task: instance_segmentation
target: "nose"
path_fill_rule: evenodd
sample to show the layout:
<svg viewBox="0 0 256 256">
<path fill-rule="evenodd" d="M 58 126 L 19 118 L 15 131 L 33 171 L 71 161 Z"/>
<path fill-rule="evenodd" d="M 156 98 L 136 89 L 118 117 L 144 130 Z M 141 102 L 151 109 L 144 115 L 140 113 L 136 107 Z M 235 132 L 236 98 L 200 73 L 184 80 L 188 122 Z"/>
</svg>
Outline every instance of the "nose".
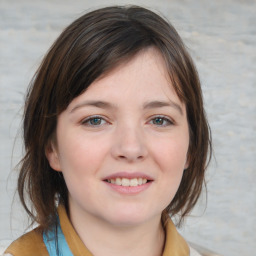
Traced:
<svg viewBox="0 0 256 256">
<path fill-rule="evenodd" d="M 113 137 L 112 152 L 112 156 L 117 159 L 129 162 L 134 162 L 143 160 L 146 156 L 147 156 L 148 152 L 146 144 L 145 137 L 142 130 L 138 127 L 130 125 L 124 125 L 124 126 L 117 128 L 115 133 Z"/>
</svg>

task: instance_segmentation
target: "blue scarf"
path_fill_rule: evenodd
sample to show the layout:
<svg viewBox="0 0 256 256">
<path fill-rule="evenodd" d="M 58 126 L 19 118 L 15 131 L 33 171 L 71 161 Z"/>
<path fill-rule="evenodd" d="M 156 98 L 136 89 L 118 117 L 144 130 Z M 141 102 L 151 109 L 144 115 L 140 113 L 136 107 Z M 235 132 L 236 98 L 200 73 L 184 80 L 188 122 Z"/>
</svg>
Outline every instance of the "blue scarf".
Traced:
<svg viewBox="0 0 256 256">
<path fill-rule="evenodd" d="M 48 231 L 43 233 L 43 240 L 50 256 L 73 256 L 72 252 L 71 252 L 61 228 L 60 225 L 59 218 L 58 220 L 57 231 L 53 228 Z M 56 235 L 57 232 L 57 237 Z"/>
</svg>

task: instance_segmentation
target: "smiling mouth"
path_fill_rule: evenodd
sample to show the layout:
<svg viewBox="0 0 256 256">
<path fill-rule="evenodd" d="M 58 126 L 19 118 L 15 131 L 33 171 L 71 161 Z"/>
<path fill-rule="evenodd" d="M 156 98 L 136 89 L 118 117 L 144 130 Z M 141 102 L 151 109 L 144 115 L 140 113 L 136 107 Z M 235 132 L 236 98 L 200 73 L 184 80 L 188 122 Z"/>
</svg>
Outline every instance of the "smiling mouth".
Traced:
<svg viewBox="0 0 256 256">
<path fill-rule="evenodd" d="M 104 180 L 107 182 L 115 185 L 127 187 L 131 187 L 140 186 L 145 184 L 149 182 L 151 182 L 152 181 L 145 178 L 134 178 L 130 179 L 126 178 L 112 178 L 114 179 L 110 179 Z"/>
</svg>

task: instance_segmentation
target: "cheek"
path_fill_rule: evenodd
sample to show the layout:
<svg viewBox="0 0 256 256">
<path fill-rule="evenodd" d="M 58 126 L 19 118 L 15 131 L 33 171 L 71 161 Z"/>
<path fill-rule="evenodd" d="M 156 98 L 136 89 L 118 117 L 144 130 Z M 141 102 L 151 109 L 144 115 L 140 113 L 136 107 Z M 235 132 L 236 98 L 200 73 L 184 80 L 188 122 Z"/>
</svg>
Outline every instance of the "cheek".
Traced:
<svg viewBox="0 0 256 256">
<path fill-rule="evenodd" d="M 171 147 L 170 150 L 162 151 L 158 158 L 158 163 L 160 167 L 161 171 L 161 176 L 162 174 L 164 185 L 165 183 L 167 190 L 171 189 L 171 193 L 175 192 L 179 185 L 180 184 L 184 169 L 185 169 L 186 159 L 186 151 L 182 154 Z"/>
<path fill-rule="evenodd" d="M 90 198 L 90 192 L 95 185 L 93 179 L 97 173 L 100 168 L 100 155 L 103 154 L 98 152 L 103 148 L 99 147 L 94 143 L 86 142 L 80 139 L 73 136 L 71 140 L 66 140 L 62 142 L 60 153 L 60 158 L 61 170 L 64 176 L 65 181 L 67 185 L 70 195 L 75 198 L 78 198 L 85 194 Z"/>
<path fill-rule="evenodd" d="M 154 152 L 155 160 L 158 164 L 158 165 L 162 167 L 162 171 L 166 172 L 178 173 L 184 170 L 186 165 L 187 159 L 188 144 L 188 140 L 172 139 L 168 140 L 168 139 L 161 141 L 161 143 L 158 143 L 157 147 L 154 147 Z"/>
<path fill-rule="evenodd" d="M 187 160 L 188 140 L 184 136 L 184 140 L 172 138 L 168 140 L 159 141 L 156 147 L 154 147 L 154 161 L 160 170 L 159 175 L 159 182 L 161 182 L 161 190 L 158 191 L 160 197 L 165 198 L 165 206 L 167 206 L 172 200 L 176 193 L 180 184 L 186 164 Z"/>
<path fill-rule="evenodd" d="M 61 167 L 63 172 L 71 172 L 73 176 L 75 174 L 84 175 L 95 172 L 100 167 L 100 163 L 102 163 L 104 158 L 107 151 L 107 143 L 99 143 L 95 140 L 93 138 L 87 137 L 82 134 L 77 133 L 75 134 L 67 134 L 62 138 L 66 138 L 59 141 L 61 142 L 59 149 L 59 154 Z"/>
</svg>

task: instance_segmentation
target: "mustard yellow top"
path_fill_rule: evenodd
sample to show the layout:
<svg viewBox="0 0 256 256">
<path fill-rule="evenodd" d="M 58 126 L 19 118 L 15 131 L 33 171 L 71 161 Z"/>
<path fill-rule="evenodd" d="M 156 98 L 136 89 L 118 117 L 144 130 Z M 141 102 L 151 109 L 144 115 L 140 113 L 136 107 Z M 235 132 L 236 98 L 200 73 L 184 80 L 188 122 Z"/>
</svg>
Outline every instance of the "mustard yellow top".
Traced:
<svg viewBox="0 0 256 256">
<path fill-rule="evenodd" d="M 14 256 L 49 256 L 48 252 L 43 241 L 42 233 L 39 232 L 38 228 L 37 228 L 22 236 L 15 241 L 6 249 L 5 253 L 8 253 Z M 64 235 L 67 243 L 70 249 L 74 256 L 94 256 L 86 247 L 74 229 L 70 222 L 65 209 L 63 206 L 59 206 L 58 211 L 60 222 L 61 228 Z M 183 238 L 177 231 L 175 226 L 171 220 L 169 220 L 166 226 L 166 239 L 164 249 L 162 256 L 189 256 L 189 246 Z"/>
</svg>

